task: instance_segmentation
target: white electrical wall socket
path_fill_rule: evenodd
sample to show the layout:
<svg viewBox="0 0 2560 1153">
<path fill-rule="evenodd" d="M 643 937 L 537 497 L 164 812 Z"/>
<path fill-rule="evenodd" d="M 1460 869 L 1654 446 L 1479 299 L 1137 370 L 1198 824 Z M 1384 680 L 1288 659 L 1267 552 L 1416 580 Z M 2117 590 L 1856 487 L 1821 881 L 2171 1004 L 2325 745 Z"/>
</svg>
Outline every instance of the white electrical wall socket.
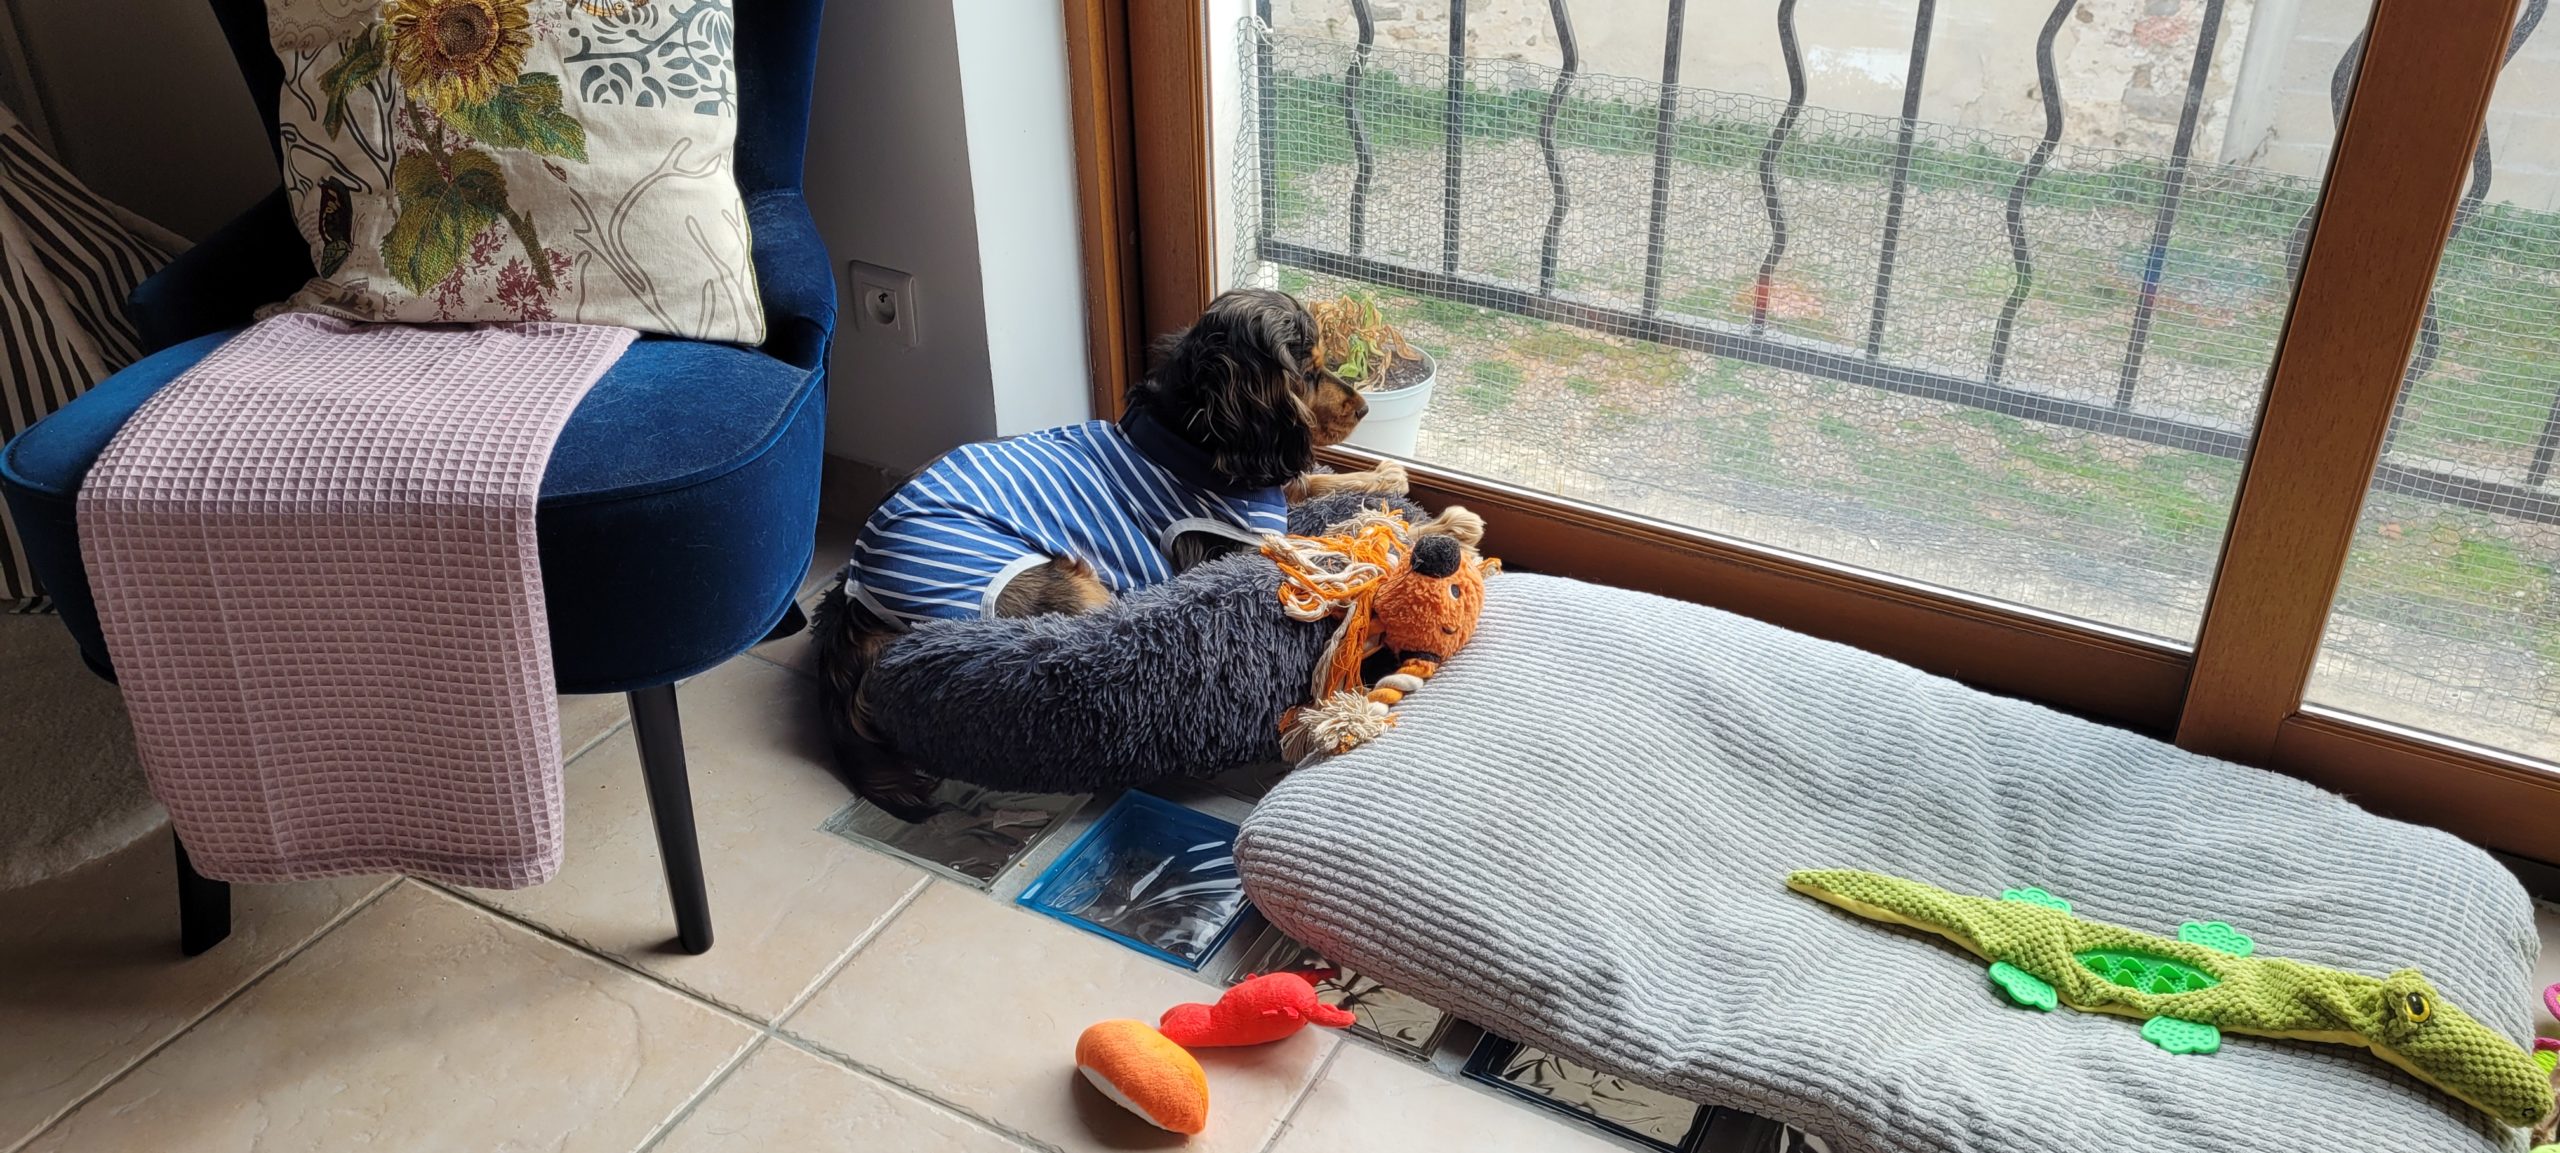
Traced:
<svg viewBox="0 0 2560 1153">
<path fill-rule="evenodd" d="M 921 340 L 914 278 L 911 274 L 860 261 L 850 261 L 851 303 L 857 329 L 873 339 L 895 343 L 910 348 L 918 346 Z"/>
</svg>

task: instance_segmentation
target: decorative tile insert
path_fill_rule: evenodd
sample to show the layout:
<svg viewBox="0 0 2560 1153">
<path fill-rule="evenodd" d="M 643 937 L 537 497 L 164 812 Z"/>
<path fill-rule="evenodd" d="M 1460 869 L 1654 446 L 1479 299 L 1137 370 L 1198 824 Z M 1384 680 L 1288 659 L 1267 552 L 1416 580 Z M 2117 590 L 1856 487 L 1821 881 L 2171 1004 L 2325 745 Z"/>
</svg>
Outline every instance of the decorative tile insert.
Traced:
<svg viewBox="0 0 2560 1153">
<path fill-rule="evenodd" d="M 1227 976 L 1228 984 L 1270 972 L 1334 969 L 1334 975 L 1316 983 L 1320 999 L 1327 1004 L 1350 1010 L 1358 1019 L 1351 1032 L 1415 1059 L 1427 1059 L 1450 1024 L 1450 1015 L 1415 998 L 1389 989 L 1374 979 L 1333 966 L 1312 949 L 1275 928 L 1266 928 Z"/>
<path fill-rule="evenodd" d="M 1712 1110 L 1574 1063 L 1532 1047 L 1488 1034 L 1469 1058 L 1464 1070 L 1466 1076 L 1668 1153 L 1677 1153 L 1705 1128 Z"/>
<path fill-rule="evenodd" d="M 920 823 L 908 824 L 857 798 L 819 825 L 823 831 L 880 848 L 975 888 L 986 889 L 1042 838 L 1064 824 L 1089 798 L 1085 795 L 1063 796 L 992 791 L 957 782 L 945 782 L 934 794 L 935 813 Z"/>
<path fill-rule="evenodd" d="M 1019 904 L 1110 938 L 1187 969 L 1198 970 L 1233 931 L 1247 905 L 1232 854 L 1236 825 L 1145 793 L 1126 793 L 1020 896 Z"/>
<path fill-rule="evenodd" d="M 1822 1139 L 1793 1129 L 1777 1121 L 1729 1109 L 1713 1109 L 1711 1121 L 1701 1126 L 1703 1132 L 1688 1145 L 1692 1153 L 1831 1153 L 1831 1147 Z"/>
</svg>

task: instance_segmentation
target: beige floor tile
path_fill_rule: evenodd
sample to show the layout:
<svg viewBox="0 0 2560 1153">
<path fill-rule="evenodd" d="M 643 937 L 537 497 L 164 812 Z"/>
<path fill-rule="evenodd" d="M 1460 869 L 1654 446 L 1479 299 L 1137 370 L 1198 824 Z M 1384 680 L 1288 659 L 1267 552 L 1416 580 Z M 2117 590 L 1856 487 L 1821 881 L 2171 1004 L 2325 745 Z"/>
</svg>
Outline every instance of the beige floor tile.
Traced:
<svg viewBox="0 0 2560 1153">
<path fill-rule="evenodd" d="M 726 1153 L 743 1150 L 800 1151 L 836 1150 L 911 1153 L 1024 1153 L 1022 1147 L 961 1116 L 872 1077 L 852 1072 L 779 1041 L 769 1041 L 667 1134 L 654 1153 Z"/>
<path fill-rule="evenodd" d="M 1480 1089 L 1439 1076 L 1426 1068 L 1377 1053 L 1359 1045 L 1346 1045 L 1271 1147 L 1272 1153 L 1501 1153 L 1620 1153 L 1626 1147 Z"/>
<path fill-rule="evenodd" d="M 738 1021 L 592 957 L 556 944 L 425 887 L 403 883 L 157 1054 L 36 1140 L 31 1153 L 158 1150 L 533 1149 L 629 1153 L 757 1035 Z"/>
<path fill-rule="evenodd" d="M 1153 1020 L 1176 1002 L 1213 1000 L 1218 989 L 1113 943 L 947 883 L 935 883 L 784 1026 L 836 1053 L 1013 1131 L 1068 1150 L 1158 1147 L 1169 1139 L 1086 1086 L 1071 1061 L 1076 1037 L 1093 1022 L 1120 1017 Z M 1212 1116 L 1209 1130 L 1184 1146 L 1199 1153 L 1260 1149 L 1338 1039 L 1322 1030 L 1310 1030 L 1282 1043 L 1201 1053 L 1211 1086 Z"/>
<path fill-rule="evenodd" d="M 697 826 L 710 895 L 715 946 L 701 957 L 673 951 L 674 924 L 634 743 L 610 740 L 573 764 L 568 772 L 567 845 L 562 872 L 549 884 L 512 892 L 466 892 L 468 898 L 508 911 L 753 1016 L 768 1020 L 796 1000 L 924 879 L 920 871 L 820 831 L 818 825 L 846 803 L 849 793 L 826 766 L 811 681 L 760 661 L 741 658 L 683 684 L 679 699 Z"/>
<path fill-rule="evenodd" d="M 627 708 L 622 694 L 593 694 L 589 695 L 562 695 L 559 699 L 559 724 L 563 757 L 573 758 L 627 720 Z"/>
<path fill-rule="evenodd" d="M 232 936 L 208 953 L 191 959 L 180 955 L 172 844 L 164 828 L 109 856 L 61 877 L 0 894 L 0 1148 L 8 1148 L 216 1005 L 389 880 L 374 877 L 235 888 Z"/>
</svg>

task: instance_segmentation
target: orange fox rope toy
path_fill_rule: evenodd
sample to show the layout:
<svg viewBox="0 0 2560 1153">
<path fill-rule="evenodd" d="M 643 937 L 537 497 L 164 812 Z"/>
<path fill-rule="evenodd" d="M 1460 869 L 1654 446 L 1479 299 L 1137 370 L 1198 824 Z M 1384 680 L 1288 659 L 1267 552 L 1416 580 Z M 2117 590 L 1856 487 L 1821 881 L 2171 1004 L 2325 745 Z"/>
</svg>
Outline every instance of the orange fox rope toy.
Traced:
<svg viewBox="0 0 2560 1153">
<path fill-rule="evenodd" d="M 1347 533 L 1321 537 L 1269 537 L 1261 550 L 1281 568 L 1283 609 L 1295 619 L 1312 621 L 1338 614 L 1343 620 L 1311 676 L 1311 703 L 1284 716 L 1284 754 L 1293 760 L 1343 753 L 1377 736 L 1396 721 L 1392 708 L 1434 675 L 1440 664 L 1470 641 L 1482 609 L 1484 580 L 1501 569 L 1499 560 L 1477 556 L 1453 535 L 1415 531 L 1397 514 L 1373 511 L 1355 521 Z M 1404 659 L 1398 670 L 1364 691 L 1361 670 L 1366 658 L 1383 648 Z"/>
</svg>

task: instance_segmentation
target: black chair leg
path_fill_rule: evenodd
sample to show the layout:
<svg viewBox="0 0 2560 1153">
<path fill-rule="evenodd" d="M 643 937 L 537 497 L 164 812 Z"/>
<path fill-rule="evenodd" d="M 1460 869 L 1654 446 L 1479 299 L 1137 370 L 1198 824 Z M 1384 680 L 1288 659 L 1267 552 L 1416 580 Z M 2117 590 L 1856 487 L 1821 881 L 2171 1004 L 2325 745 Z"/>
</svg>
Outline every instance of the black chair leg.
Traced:
<svg viewBox="0 0 2560 1153">
<path fill-rule="evenodd" d="M 632 722 L 682 948 L 691 955 L 705 953 L 713 943 L 706 884 L 700 858 L 674 685 L 670 684 L 634 691 L 627 695 Z"/>
<path fill-rule="evenodd" d="M 227 938 L 231 930 L 231 892 L 229 883 L 203 877 L 194 870 L 184 845 L 172 832 L 178 887 L 182 953 L 190 957 L 202 954 Z"/>
<path fill-rule="evenodd" d="M 781 620 L 761 643 L 768 643 L 797 635 L 807 629 L 809 624 L 808 618 L 798 604 L 793 602 Z"/>
</svg>

